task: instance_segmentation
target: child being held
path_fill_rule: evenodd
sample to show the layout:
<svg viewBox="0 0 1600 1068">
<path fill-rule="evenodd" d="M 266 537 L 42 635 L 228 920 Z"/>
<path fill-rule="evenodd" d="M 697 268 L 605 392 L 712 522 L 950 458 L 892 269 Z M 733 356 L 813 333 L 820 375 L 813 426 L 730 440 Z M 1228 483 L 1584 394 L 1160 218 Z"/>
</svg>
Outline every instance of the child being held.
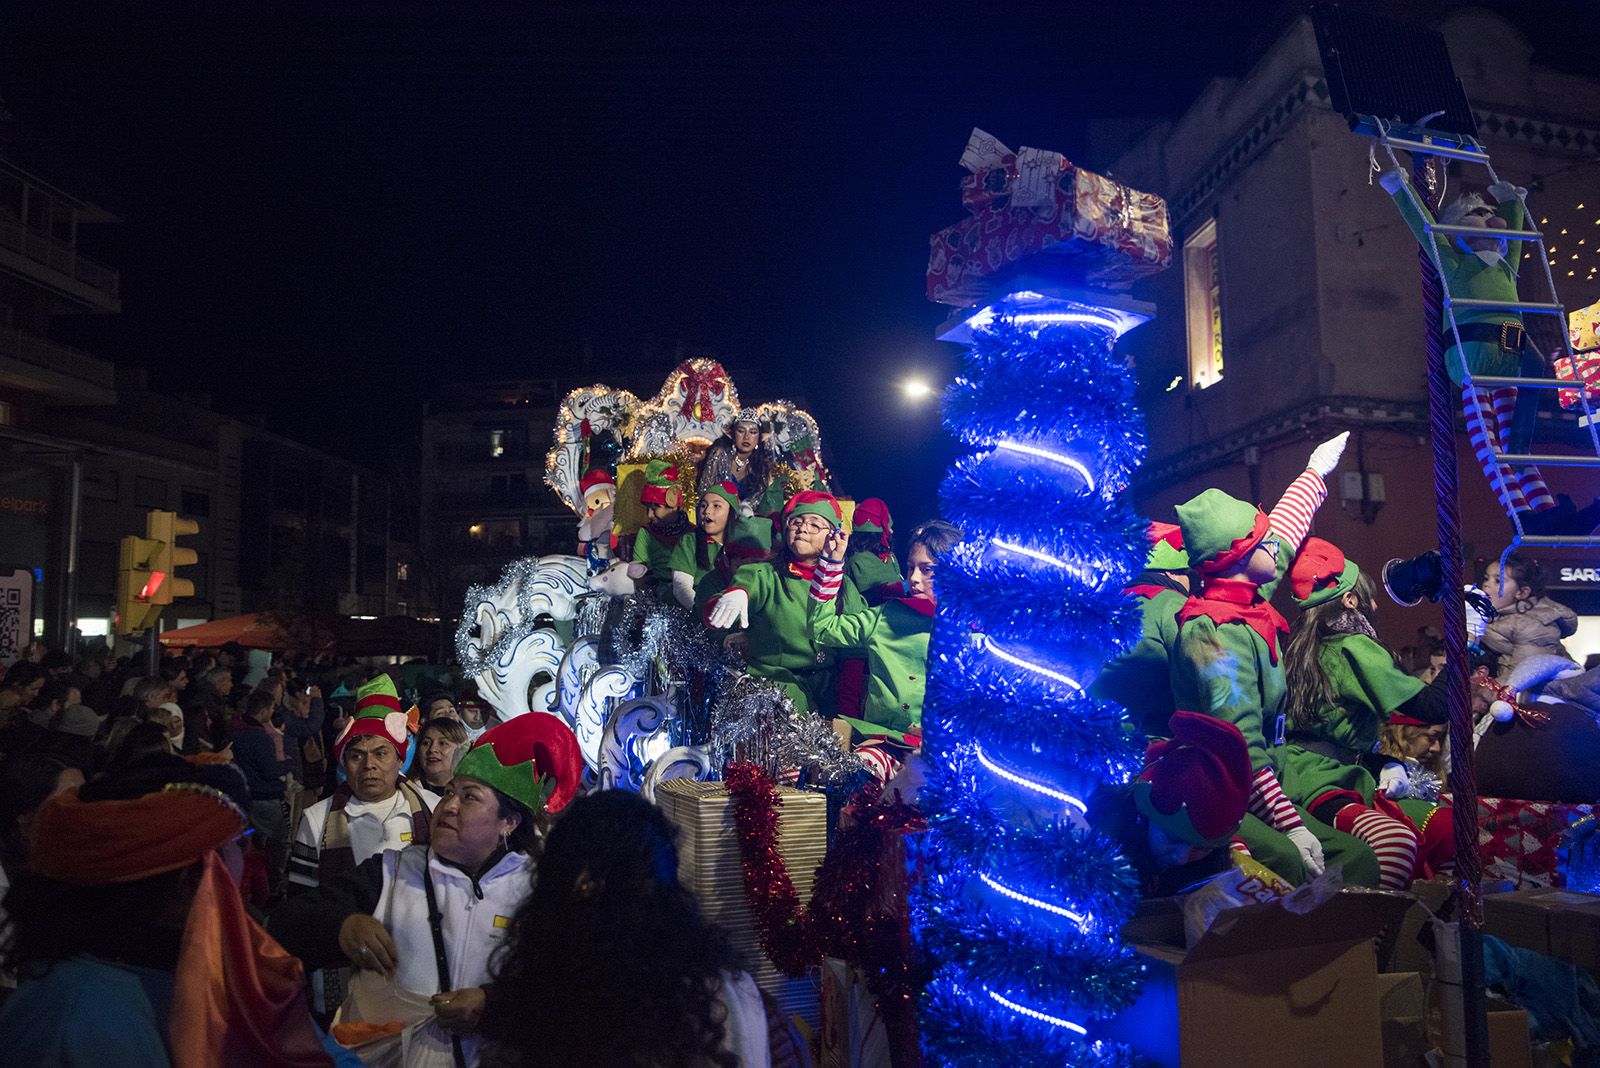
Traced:
<svg viewBox="0 0 1600 1068">
<path fill-rule="evenodd" d="M 1545 596 L 1545 581 L 1542 568 L 1537 560 L 1513 553 L 1506 558 L 1503 573 L 1499 561 L 1490 563 L 1485 573 L 1483 588 L 1498 615 L 1487 623 L 1481 642 L 1484 647 L 1500 656 L 1498 678 L 1508 678 L 1519 662 L 1533 655 L 1555 655 L 1571 660 L 1561 642 L 1575 633 L 1578 620 L 1573 610 Z"/>
</svg>

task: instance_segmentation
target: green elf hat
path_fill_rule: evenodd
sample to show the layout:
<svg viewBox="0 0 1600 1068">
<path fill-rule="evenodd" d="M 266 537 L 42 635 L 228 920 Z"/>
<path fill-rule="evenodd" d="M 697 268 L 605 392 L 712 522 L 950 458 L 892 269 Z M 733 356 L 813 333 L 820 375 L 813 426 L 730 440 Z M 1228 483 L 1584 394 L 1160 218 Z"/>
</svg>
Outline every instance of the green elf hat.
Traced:
<svg viewBox="0 0 1600 1068">
<path fill-rule="evenodd" d="M 1144 566 L 1146 570 L 1165 571 L 1182 571 L 1190 568 L 1190 560 L 1185 548 L 1181 529 L 1175 524 L 1152 521 L 1147 528 L 1147 536 L 1151 542 L 1151 548 Z"/>
<path fill-rule="evenodd" d="M 1205 575 L 1227 570 L 1248 557 L 1269 532 L 1269 518 L 1257 507 L 1236 499 L 1221 490 L 1211 488 L 1175 508 L 1181 535 L 1189 559 Z"/>
<path fill-rule="evenodd" d="M 557 715 L 541 712 L 528 712 L 485 731 L 457 765 L 454 774 L 478 779 L 527 808 L 531 814 L 561 811 L 575 795 L 581 780 L 584 759 L 572 730 Z"/>
<path fill-rule="evenodd" d="M 1321 538 L 1309 537 L 1303 544 L 1290 570 L 1291 593 L 1297 607 L 1306 610 L 1340 597 L 1354 588 L 1360 577 L 1360 570 L 1354 561 L 1349 561 L 1338 547 Z"/>
<path fill-rule="evenodd" d="M 796 516 L 815 515 L 822 517 L 837 528 L 843 524 L 843 510 L 835 497 L 825 492 L 813 490 L 804 490 L 791 497 L 784 508 L 783 519 L 785 525 Z"/>
<path fill-rule="evenodd" d="M 1241 730 L 1229 722 L 1190 711 L 1176 711 L 1170 721 L 1171 739 L 1153 743 L 1146 752 L 1146 767 L 1131 787 L 1138 810 L 1172 837 L 1211 850 L 1227 844 L 1242 822 L 1253 786 L 1252 762 Z"/>
<path fill-rule="evenodd" d="M 403 710 L 392 676 L 382 673 L 357 689 L 355 709 L 349 722 L 334 743 L 335 762 L 342 760 L 342 752 L 349 741 L 362 735 L 375 735 L 395 745 L 400 760 L 404 762 L 408 747 L 408 714 Z"/>
<path fill-rule="evenodd" d="M 702 500 L 713 495 L 721 497 L 728 502 L 734 516 L 739 514 L 741 505 L 737 485 L 731 482 L 724 481 L 704 486 L 701 491 Z"/>
<path fill-rule="evenodd" d="M 678 470 L 672 462 L 658 459 L 649 461 L 644 472 L 646 484 L 641 493 L 641 502 L 646 505 L 666 505 L 668 492 L 677 488 Z"/>
</svg>

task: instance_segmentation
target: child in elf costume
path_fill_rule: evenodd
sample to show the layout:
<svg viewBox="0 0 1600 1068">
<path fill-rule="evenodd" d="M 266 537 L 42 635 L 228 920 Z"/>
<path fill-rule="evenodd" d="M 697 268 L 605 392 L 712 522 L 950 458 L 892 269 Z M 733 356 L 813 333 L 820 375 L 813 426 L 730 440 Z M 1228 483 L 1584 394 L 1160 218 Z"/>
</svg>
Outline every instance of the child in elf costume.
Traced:
<svg viewBox="0 0 1600 1068">
<path fill-rule="evenodd" d="M 740 566 L 733 574 L 731 585 L 708 604 L 710 627 L 723 630 L 739 624 L 747 629 L 746 668 L 751 675 L 781 683 L 799 711 L 817 711 L 832 718 L 834 673 L 830 655 L 813 645 L 810 624 L 810 587 L 828 535 L 838 530 L 843 521 L 842 508 L 831 494 L 808 490 L 795 494 L 783 509 L 780 548 L 771 559 Z"/>
<path fill-rule="evenodd" d="M 1459 309 L 1455 316 L 1460 343 L 1451 328 L 1449 308 L 1442 312 L 1447 368 L 1451 380 L 1461 389 L 1469 433 L 1481 467 L 1508 512 L 1518 511 L 1524 530 L 1534 534 L 1586 533 L 1600 518 L 1600 507 L 1593 505 L 1579 513 L 1565 499 L 1558 508 L 1537 467 L 1529 465 L 1517 470 L 1496 462 L 1492 453 L 1526 454 L 1530 451 L 1540 390 L 1531 388 L 1520 396 L 1517 387 L 1488 388 L 1463 386 L 1465 374 L 1511 377 L 1545 377 L 1544 362 L 1526 335 L 1522 314 L 1509 308 Z M 1452 297 L 1514 303 L 1520 301 L 1517 285 L 1523 243 L 1495 237 L 1495 230 L 1523 230 L 1525 222 L 1524 191 L 1502 180 L 1486 189 L 1498 206 L 1492 209 L 1476 192 L 1461 195 L 1441 212 L 1439 223 L 1482 228 L 1484 237 L 1450 236 L 1429 232 L 1433 219 L 1426 206 L 1415 204 L 1405 188 L 1409 181 L 1401 170 L 1390 170 L 1379 179 L 1419 244 L 1433 243 Z M 1492 413 L 1494 426 L 1487 425 L 1480 412 Z"/>
<path fill-rule="evenodd" d="M 732 481 L 702 485 L 697 518 L 697 529 L 693 535 L 680 538 L 670 558 L 672 594 L 682 607 L 693 609 L 700 586 L 713 571 L 724 544 L 740 519 L 738 488 Z"/>
<path fill-rule="evenodd" d="M 1269 736 L 1275 745 L 1281 736 L 1284 683 L 1278 643 L 1289 626 L 1267 601 L 1287 570 L 1289 549 L 1303 539 L 1317 504 L 1326 496 L 1323 478 L 1335 468 L 1347 437 L 1342 435 L 1314 449 L 1308 468 L 1284 496 L 1298 503 L 1274 509 L 1274 517 L 1217 489 L 1209 489 L 1176 508 L 1184 546 L 1200 577 L 1200 588 L 1177 610 L 1178 642 L 1169 666 L 1175 706 L 1223 719 L 1238 726 L 1248 745 L 1254 774 L 1249 810 L 1269 828 L 1287 837 L 1300 857 L 1305 874 L 1313 877 L 1323 872 L 1324 845 L 1282 791 L 1268 752 Z"/>
<path fill-rule="evenodd" d="M 1396 714 L 1427 723 L 1442 723 L 1448 717 L 1442 679 L 1429 687 L 1403 671 L 1377 639 L 1369 618 L 1375 608 L 1372 582 L 1337 547 L 1322 539 L 1310 538 L 1290 571 L 1294 601 L 1304 612 L 1285 651 L 1291 729 L 1280 764 L 1284 791 L 1321 821 L 1363 839 L 1377 854 L 1383 889 L 1408 890 L 1412 879 L 1452 868 L 1454 847 L 1449 808 L 1426 807 L 1418 824 L 1381 790 L 1361 760 L 1375 750 L 1380 728 Z"/>
<path fill-rule="evenodd" d="M 646 581 L 658 590 L 669 590 L 672 585 L 672 556 L 680 540 L 694 529 L 681 510 L 677 467 L 668 461 L 651 459 L 645 468 L 645 486 L 641 492 L 641 501 L 646 511 L 646 523 L 637 531 L 631 560 L 647 566 Z"/>
<path fill-rule="evenodd" d="M 864 651 L 867 670 L 866 696 L 860 716 L 840 716 L 852 729 L 852 749 L 883 782 L 891 778 L 907 755 L 921 746 L 920 728 L 929 641 L 937 599 L 933 576 L 939 558 L 961 539 L 961 531 L 937 519 L 921 525 L 914 533 L 907 560 L 911 566 L 910 595 L 891 599 L 851 614 L 839 614 L 835 602 L 847 581 L 846 536 L 837 530 L 828 539 L 811 582 L 810 633 L 817 647 Z"/>
<path fill-rule="evenodd" d="M 1093 697 L 1114 701 L 1124 709 L 1131 724 L 1148 737 L 1163 737 L 1175 708 L 1169 677 L 1171 656 L 1178 643 L 1177 613 L 1188 598 L 1191 587 L 1188 555 L 1184 548 L 1181 530 L 1176 524 L 1150 522 L 1147 532 L 1151 545 L 1143 570 L 1123 592 L 1141 600 L 1141 636 L 1132 647 L 1106 664 L 1090 687 Z"/>
<path fill-rule="evenodd" d="M 1250 855 L 1237 835 L 1252 789 L 1251 759 L 1243 735 L 1230 723 L 1192 712 L 1177 711 L 1162 732 L 1171 736 L 1148 747 L 1144 771 L 1128 786 L 1100 786 L 1090 798 L 1088 820 L 1092 827 L 1117 841 L 1139 878 L 1144 897 L 1177 895 L 1227 870 L 1235 852 Z"/>
<path fill-rule="evenodd" d="M 892 518 L 886 503 L 879 498 L 867 498 L 858 503 L 851 516 L 851 531 L 845 553 L 845 577 L 864 598 L 869 605 L 877 605 L 892 597 L 901 597 L 905 592 L 904 579 L 894 552 Z"/>
</svg>

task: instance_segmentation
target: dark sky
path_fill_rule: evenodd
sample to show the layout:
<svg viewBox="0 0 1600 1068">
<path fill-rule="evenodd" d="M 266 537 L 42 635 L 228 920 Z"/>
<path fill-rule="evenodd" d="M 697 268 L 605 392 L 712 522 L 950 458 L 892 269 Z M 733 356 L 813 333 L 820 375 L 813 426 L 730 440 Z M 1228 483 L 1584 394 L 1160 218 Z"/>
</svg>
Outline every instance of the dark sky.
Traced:
<svg viewBox="0 0 1600 1068">
<path fill-rule="evenodd" d="M 821 422 L 829 455 L 848 492 L 888 497 L 906 527 L 931 509 L 944 448 L 932 409 L 908 411 L 893 386 L 909 370 L 948 375 L 954 354 L 930 338 L 944 311 L 922 297 L 928 234 L 960 218 L 957 156 L 974 124 L 1012 144 L 1054 148 L 1083 163 L 1088 120 L 1178 112 L 1213 75 L 1243 73 L 1298 8 L 1294 3 L 550 5 L 466 3 L 343 5 L 335 18 L 303 5 L 220 5 L 22 4 L 0 27 L 0 92 L 16 119 L 96 178 L 126 221 L 108 240 L 105 257 L 123 268 L 124 314 L 95 325 L 85 341 L 118 361 L 149 366 L 158 387 L 208 390 L 223 411 L 258 414 L 287 434 L 376 463 L 394 437 L 413 435 L 423 401 L 440 382 L 525 374 L 569 376 L 585 338 L 597 356 L 589 379 L 681 340 L 749 371 L 737 384 L 751 400 L 803 392 Z M 1520 4 L 1519 15 L 1544 51 L 1563 48 L 1563 15 L 1578 5 Z"/>
</svg>

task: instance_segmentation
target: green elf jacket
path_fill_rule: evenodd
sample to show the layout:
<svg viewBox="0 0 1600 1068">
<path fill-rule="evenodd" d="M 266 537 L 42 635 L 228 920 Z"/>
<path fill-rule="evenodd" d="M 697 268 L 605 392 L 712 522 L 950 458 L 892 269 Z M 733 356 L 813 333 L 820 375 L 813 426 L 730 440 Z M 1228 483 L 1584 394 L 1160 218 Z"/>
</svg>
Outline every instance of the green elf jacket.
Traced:
<svg viewBox="0 0 1600 1068">
<path fill-rule="evenodd" d="M 834 673 L 830 658 L 812 644 L 810 621 L 810 590 L 814 568 L 799 564 L 764 561 L 738 567 L 728 589 L 742 589 L 749 595 L 746 669 L 751 675 L 783 684 L 798 710 L 816 710 L 831 718 L 834 701 L 833 689 Z"/>
<path fill-rule="evenodd" d="M 1375 747 L 1380 729 L 1393 711 L 1421 692 L 1425 684 L 1402 671 L 1379 643 L 1363 634 L 1334 634 L 1323 641 L 1317 654 L 1333 695 L 1333 703 L 1317 709 L 1318 724 L 1304 732 L 1305 736 L 1365 755 Z M 1331 793 L 1346 792 L 1359 795 L 1362 804 L 1372 806 L 1376 783 L 1371 774 L 1357 761 L 1343 763 L 1330 756 L 1315 752 L 1291 741 L 1285 751 L 1280 772 L 1281 787 L 1293 802 L 1313 809 Z"/>
<path fill-rule="evenodd" d="M 670 544 L 652 534 L 648 527 L 640 527 L 636 534 L 632 561 L 646 564 L 648 571 L 644 580 L 659 589 L 670 590 L 672 578 L 672 560 L 678 546 L 686 542 L 691 542 L 695 532 L 691 532 L 679 537 Z"/>
<path fill-rule="evenodd" d="M 1275 737 L 1286 691 L 1283 666 L 1260 635 L 1244 621 L 1219 624 L 1204 615 L 1185 620 L 1178 631 L 1177 655 L 1171 658 L 1169 671 L 1174 707 L 1213 716 L 1236 725 L 1246 739 L 1254 772 L 1271 765 L 1266 739 Z M 1280 550 L 1275 578 L 1258 588 L 1260 599 L 1267 602 L 1288 570 L 1290 553 Z"/>
<path fill-rule="evenodd" d="M 1142 625 L 1139 640 L 1124 653 L 1106 664 L 1091 686 L 1091 694 L 1099 699 L 1115 701 L 1126 711 L 1128 718 L 1138 730 L 1151 737 L 1166 737 L 1175 707 L 1170 678 L 1170 665 L 1179 643 L 1179 627 L 1176 617 L 1188 596 L 1173 587 L 1135 586 L 1129 590 L 1141 598 Z"/>
<path fill-rule="evenodd" d="M 898 565 L 893 559 L 886 561 L 868 550 L 851 554 L 846 563 L 845 576 L 861 594 L 870 598 L 878 588 L 887 585 L 901 587 L 903 593 L 904 578 Z"/>
<path fill-rule="evenodd" d="M 866 654 L 868 679 L 862 719 L 843 717 L 859 734 L 905 740 L 906 731 L 920 736 L 922 708 L 926 682 L 926 667 L 934 604 L 925 598 L 902 598 L 850 614 L 838 614 L 832 601 L 811 600 L 810 620 L 812 639 L 818 647 L 858 650 Z"/>
<path fill-rule="evenodd" d="M 1419 210 L 1403 188 L 1391 194 L 1405 222 L 1419 243 L 1434 242 L 1451 296 L 1509 302 L 1518 302 L 1517 275 L 1523 242 L 1509 240 L 1506 255 L 1487 260 L 1458 246 L 1452 236 L 1429 234 L 1424 227 L 1435 221 L 1425 205 Z M 1519 351 L 1502 349 L 1495 341 L 1470 341 L 1465 344 L 1465 367 L 1475 375 L 1517 376 L 1520 372 Z M 1456 317 L 1457 324 L 1482 323 L 1498 327 L 1505 323 L 1523 326 L 1521 313 L 1491 309 L 1458 310 Z M 1446 341 L 1450 346 L 1446 357 L 1449 376 L 1459 386 L 1463 377 L 1463 354 L 1454 342 L 1448 309 L 1441 316 Z M 1521 200 L 1513 196 L 1496 208 L 1496 214 L 1504 220 L 1508 229 L 1519 230 L 1524 227 L 1525 213 Z"/>
<path fill-rule="evenodd" d="M 669 556 L 669 571 L 674 572 L 682 572 L 691 575 L 697 587 L 707 574 L 711 573 L 722 550 L 722 544 L 715 542 L 705 544 L 707 564 L 703 568 L 699 563 L 699 548 L 705 537 L 703 531 L 697 530 L 691 534 L 681 537 Z"/>
</svg>

